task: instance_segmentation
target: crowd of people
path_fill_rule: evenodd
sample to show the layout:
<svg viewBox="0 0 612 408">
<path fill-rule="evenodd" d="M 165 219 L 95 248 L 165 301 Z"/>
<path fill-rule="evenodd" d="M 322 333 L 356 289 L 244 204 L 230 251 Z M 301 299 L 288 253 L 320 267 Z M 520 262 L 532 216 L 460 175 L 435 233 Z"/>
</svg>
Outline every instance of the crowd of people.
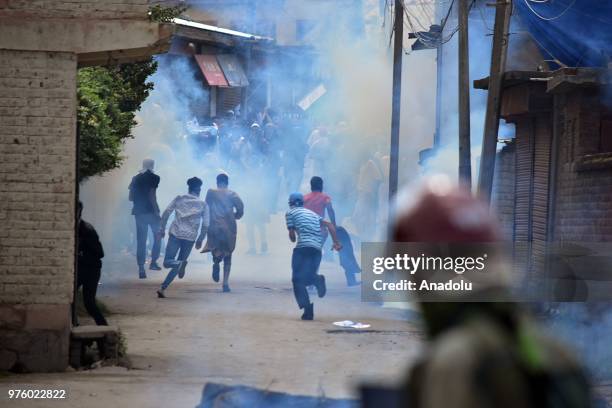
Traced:
<svg viewBox="0 0 612 408">
<path fill-rule="evenodd" d="M 347 123 L 341 122 L 333 126 L 313 126 L 299 110 L 278 113 L 269 108 L 243 119 L 230 110 L 203 127 L 195 118 L 186 124 L 187 139 L 196 160 L 203 167 L 197 171 L 206 179 L 216 177 L 217 188 L 208 190 L 204 198 L 200 198 L 203 181 L 195 176 L 187 180 L 187 192 L 174 198 L 165 210 L 159 208 L 157 197 L 161 177 L 155 173 L 153 159 L 144 159 L 141 171 L 133 177 L 129 187 L 129 197 L 135 222 L 135 248 L 139 279 L 147 279 L 146 256 L 150 252 L 148 268 L 155 271 L 168 268 L 168 273 L 156 295 L 163 299 L 174 278 L 183 279 L 192 247 L 211 253 L 213 264 L 212 277 L 215 282 L 221 281 L 223 292 L 230 292 L 229 280 L 233 253 L 236 246 L 237 220 L 243 218 L 248 244 L 247 255 L 268 254 L 267 228 L 274 214 L 284 207 L 282 197 L 291 196 L 289 213 L 309 213 L 312 225 L 318 225 L 315 238 L 304 225 L 302 216 L 287 218 L 287 227 L 296 246 L 292 262 L 293 282 L 296 299 L 306 319 L 312 318 L 312 305 L 304 288 L 313 285 L 323 294 L 324 281 L 317 277 L 321 258 L 334 262 L 332 250 L 322 250 L 331 235 L 348 287 L 360 284 L 356 276 L 361 270 L 354 254 L 355 244 L 381 238 L 379 227 L 386 197 L 385 156 L 372 150 L 362 139 L 352 138 Z M 239 195 L 228 188 L 230 174 L 232 184 Z M 165 255 L 161 266 L 158 259 L 163 251 Z M 90 299 L 86 304 L 91 306 L 91 291 L 87 291 Z M 174 220 L 167 230 L 167 224 L 172 216 Z M 161 247 L 167 232 L 164 252 Z M 321 257 L 311 255 L 313 251 L 320 253 Z M 92 308 L 92 316 L 100 315 Z M 247 211 L 243 201 L 249 204 Z"/>
<path fill-rule="evenodd" d="M 158 261 L 163 239 L 168 232 L 163 263 L 169 272 L 157 292 L 158 298 L 165 298 L 167 289 L 176 277 L 183 279 L 192 247 L 212 255 L 212 280 L 222 283 L 222 292 L 230 292 L 229 279 L 237 235 L 237 220 L 244 218 L 250 243 L 249 253 L 255 253 L 255 232 L 259 232 L 261 253 L 267 251 L 265 225 L 276 211 L 283 189 L 295 189 L 288 196 L 285 220 L 289 240 L 295 243 L 290 263 L 293 292 L 303 320 L 314 320 L 314 306 L 308 288 L 314 286 L 318 297 L 325 297 L 327 290 L 325 278 L 319 271 L 326 241 L 331 239 L 331 248 L 337 252 L 349 286 L 360 284 L 354 276 L 361 271 L 352 248 L 354 239 L 369 239 L 375 235 L 385 182 L 385 157 L 377 153 L 360 163 L 345 163 L 357 170 L 347 185 L 339 182 L 352 172 L 335 171 L 330 154 L 338 152 L 323 128 L 314 129 L 306 140 L 302 162 L 288 164 L 288 146 L 275 145 L 268 123 L 255 122 L 249 128 L 248 135 L 234 140 L 239 145 L 238 154 L 231 148 L 223 147 L 222 126 L 204 154 L 215 154 L 228 170 L 216 174 L 216 188 L 209 189 L 202 200 L 202 179 L 193 176 L 187 180 L 187 193 L 177 195 L 161 213 L 155 194 L 162 178 L 154 172 L 155 161 L 147 159 L 129 187 L 136 227 L 138 277 L 146 280 L 147 241 L 150 231 L 153 238 L 148 265 L 151 270 L 161 270 Z M 589 406 L 589 384 L 584 370 L 563 348 L 539 332 L 522 309 L 513 303 L 475 303 L 469 294 L 457 302 L 421 302 L 425 328 L 432 343 L 398 394 L 415 406 L 446 407 L 449 394 L 457 407 L 492 406 L 506 400 L 503 406 Z M 452 236 L 454 242 L 495 242 L 500 238 L 496 223 L 478 201 L 464 192 L 453 190 L 445 192 L 438 188 L 427 192 L 411 207 L 398 209 L 398 215 L 391 228 L 391 240 L 399 242 L 445 242 Z M 77 286 L 82 286 L 85 306 L 98 325 L 108 324 L 94 301 L 104 252 L 94 227 L 80 219 Z M 239 191 L 246 197 L 247 209 L 239 194 L 229 189 L 229 172 L 249 176 Z M 352 235 L 339 221 L 339 211 L 359 219 Z M 465 224 L 458 215 L 468 212 L 480 211 L 476 222 Z M 446 397 L 435 391 L 449 378 L 454 379 Z M 506 293 L 506 287 L 485 288 Z M 353 206 L 345 204 L 352 199 Z"/>
<path fill-rule="evenodd" d="M 325 178 L 327 192 L 336 198 L 335 204 L 338 222 L 358 241 L 372 241 L 384 239 L 388 196 L 388 171 L 389 159 L 375 138 L 360 134 L 343 120 L 331 125 L 316 124 L 309 120 L 300 109 L 288 110 L 281 114 L 269 108 L 249 115 L 247 120 L 237 117 L 232 110 L 212 119 L 207 126 L 201 126 L 195 118 L 187 124 L 186 129 L 195 157 L 215 171 L 221 169 L 234 177 L 237 181 L 236 188 L 241 191 L 246 200 L 255 204 L 245 216 L 250 253 L 266 253 L 268 248 L 266 229 L 270 216 L 278 211 L 286 195 L 296 191 L 309 192 L 310 180 L 314 175 Z"/>
<path fill-rule="evenodd" d="M 170 217 L 175 217 L 169 229 L 169 237 L 166 245 L 163 266 L 171 269 L 157 293 L 158 297 L 165 298 L 165 291 L 176 276 L 183 278 L 189 255 L 194 247 L 201 250 L 203 242 L 207 238 L 206 244 L 202 251 L 211 253 L 213 261 L 212 277 L 215 282 L 219 282 L 221 265 L 223 263 L 223 279 L 222 284 L 223 292 L 230 292 L 229 282 L 232 254 L 236 246 L 237 227 L 236 220 L 242 218 L 244 211 L 244 205 L 238 194 L 228 188 L 230 179 L 227 174 L 221 173 L 216 176 L 216 188 L 209 189 L 204 200 L 200 198 L 203 181 L 196 176 L 187 180 L 188 189 L 186 194 L 176 196 L 161 215 L 157 201 L 156 192 L 160 182 L 160 177 L 154 173 L 154 160 L 144 159 L 142 169 L 132 180 L 129 187 L 129 198 L 132 202 L 137 231 L 137 262 L 139 279 L 146 279 L 145 258 L 149 231 L 153 239 L 149 269 L 154 270 L 161 270 L 157 262 L 160 253 L 161 241 L 165 236 L 167 224 Z"/>
</svg>

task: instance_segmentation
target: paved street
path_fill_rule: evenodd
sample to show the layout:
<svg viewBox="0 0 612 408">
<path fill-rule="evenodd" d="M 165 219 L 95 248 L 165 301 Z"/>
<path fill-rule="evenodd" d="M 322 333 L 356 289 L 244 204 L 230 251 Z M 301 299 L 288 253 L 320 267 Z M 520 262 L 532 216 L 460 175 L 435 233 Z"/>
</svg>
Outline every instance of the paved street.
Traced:
<svg viewBox="0 0 612 408">
<path fill-rule="evenodd" d="M 271 229 L 271 253 L 266 255 L 245 256 L 244 238 L 239 241 L 233 268 L 232 292 L 224 295 L 210 277 L 211 264 L 205 255 L 193 253 L 185 279 L 175 281 L 167 292 L 168 299 L 158 299 L 154 293 L 166 272 L 151 272 L 147 281 L 137 280 L 133 259 L 126 254 L 106 263 L 99 297 L 113 313 L 108 322 L 120 327 L 127 339 L 129 356 L 134 368 L 108 367 L 86 371 L 55 374 L 39 374 L 5 377 L 0 384 L 17 383 L 68 388 L 70 399 L 51 406 L 80 407 L 100 407 L 119 406 L 142 407 L 160 406 L 193 407 L 199 402 L 203 385 L 209 381 L 253 386 L 285 392 L 336 397 L 356 396 L 356 386 L 363 381 L 397 381 L 419 351 L 422 337 L 417 326 L 408 322 L 405 311 L 360 302 L 360 288 L 345 288 L 340 267 L 335 263 L 323 262 L 321 269 L 328 279 L 328 295 L 315 301 L 315 322 L 302 322 L 291 290 L 289 260 L 291 247 L 276 217 L 275 229 Z M 362 333 L 339 330 L 332 322 L 347 319 L 371 324 L 372 331 Z M 49 401 L 22 402 L 5 406 L 50 406 Z"/>
</svg>

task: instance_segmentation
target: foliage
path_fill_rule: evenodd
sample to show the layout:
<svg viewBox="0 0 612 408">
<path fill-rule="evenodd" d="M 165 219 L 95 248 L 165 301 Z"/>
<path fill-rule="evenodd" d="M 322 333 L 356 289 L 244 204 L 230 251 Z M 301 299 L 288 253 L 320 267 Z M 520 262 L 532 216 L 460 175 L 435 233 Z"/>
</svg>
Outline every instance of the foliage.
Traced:
<svg viewBox="0 0 612 408">
<path fill-rule="evenodd" d="M 124 141 L 131 136 L 131 130 L 136 123 L 134 119 L 136 112 L 154 87 L 152 82 L 147 82 L 146 78 L 156 71 L 157 63 L 151 59 L 150 61 L 122 65 L 115 67 L 90 67 L 80 69 L 78 73 L 78 100 L 79 104 L 77 114 L 79 137 L 79 173 L 80 181 L 92 176 L 101 174 L 120 166 L 124 158 L 121 154 Z"/>
<path fill-rule="evenodd" d="M 151 21 L 158 22 L 170 22 L 176 17 L 183 13 L 188 7 L 181 5 L 169 7 L 164 7 L 158 4 L 149 8 L 149 17 Z"/>
<path fill-rule="evenodd" d="M 147 82 L 147 78 L 157 70 L 157 64 L 152 57 L 142 62 L 132 63 L 115 66 L 82 68 L 78 72 L 77 86 L 78 104 L 77 118 L 79 137 L 79 182 L 119 167 L 123 160 L 122 152 L 124 141 L 132 136 L 131 131 L 135 124 L 135 112 L 139 109 L 153 88 L 153 82 Z M 184 6 L 166 7 L 155 5 L 149 9 L 149 17 L 152 22 L 169 22 L 185 10 Z"/>
</svg>

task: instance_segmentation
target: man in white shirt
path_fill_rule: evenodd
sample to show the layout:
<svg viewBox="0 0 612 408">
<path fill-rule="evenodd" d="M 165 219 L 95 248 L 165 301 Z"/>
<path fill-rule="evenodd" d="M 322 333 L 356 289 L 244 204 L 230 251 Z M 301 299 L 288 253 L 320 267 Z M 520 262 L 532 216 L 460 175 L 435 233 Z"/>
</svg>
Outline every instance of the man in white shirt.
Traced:
<svg viewBox="0 0 612 408">
<path fill-rule="evenodd" d="M 193 177 L 186 182 L 189 188 L 188 194 L 177 196 L 163 213 L 159 235 L 164 237 L 167 221 L 173 212 L 175 217 L 169 231 L 169 237 L 165 252 L 164 267 L 171 268 L 166 278 L 157 292 L 158 298 L 165 298 L 165 290 L 178 274 L 179 280 L 184 277 L 188 257 L 195 243 L 196 249 L 201 248 L 209 226 L 209 207 L 200 197 L 202 182 L 199 178 Z"/>
</svg>

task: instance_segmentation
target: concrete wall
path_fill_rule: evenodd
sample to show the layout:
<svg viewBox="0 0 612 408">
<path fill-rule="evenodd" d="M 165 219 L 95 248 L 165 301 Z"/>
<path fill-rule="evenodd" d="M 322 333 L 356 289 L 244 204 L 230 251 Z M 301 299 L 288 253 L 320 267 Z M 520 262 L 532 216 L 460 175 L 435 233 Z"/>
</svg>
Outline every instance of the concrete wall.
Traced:
<svg viewBox="0 0 612 408">
<path fill-rule="evenodd" d="M 148 7 L 148 0 L 71 0 L 67 1 L 63 0 L 0 0 L 0 16 L 3 16 L 22 19 L 33 18 L 67 18 L 100 19 L 138 19 L 146 18 Z"/>
<path fill-rule="evenodd" d="M 74 267 L 74 219 L 76 147 L 76 58 L 75 54 L 0 50 L 0 217 L 3 227 L 0 231 L 0 369 L 11 369 L 18 361 L 26 370 L 39 371 L 60 369 L 66 366 L 67 359 Z"/>
</svg>

